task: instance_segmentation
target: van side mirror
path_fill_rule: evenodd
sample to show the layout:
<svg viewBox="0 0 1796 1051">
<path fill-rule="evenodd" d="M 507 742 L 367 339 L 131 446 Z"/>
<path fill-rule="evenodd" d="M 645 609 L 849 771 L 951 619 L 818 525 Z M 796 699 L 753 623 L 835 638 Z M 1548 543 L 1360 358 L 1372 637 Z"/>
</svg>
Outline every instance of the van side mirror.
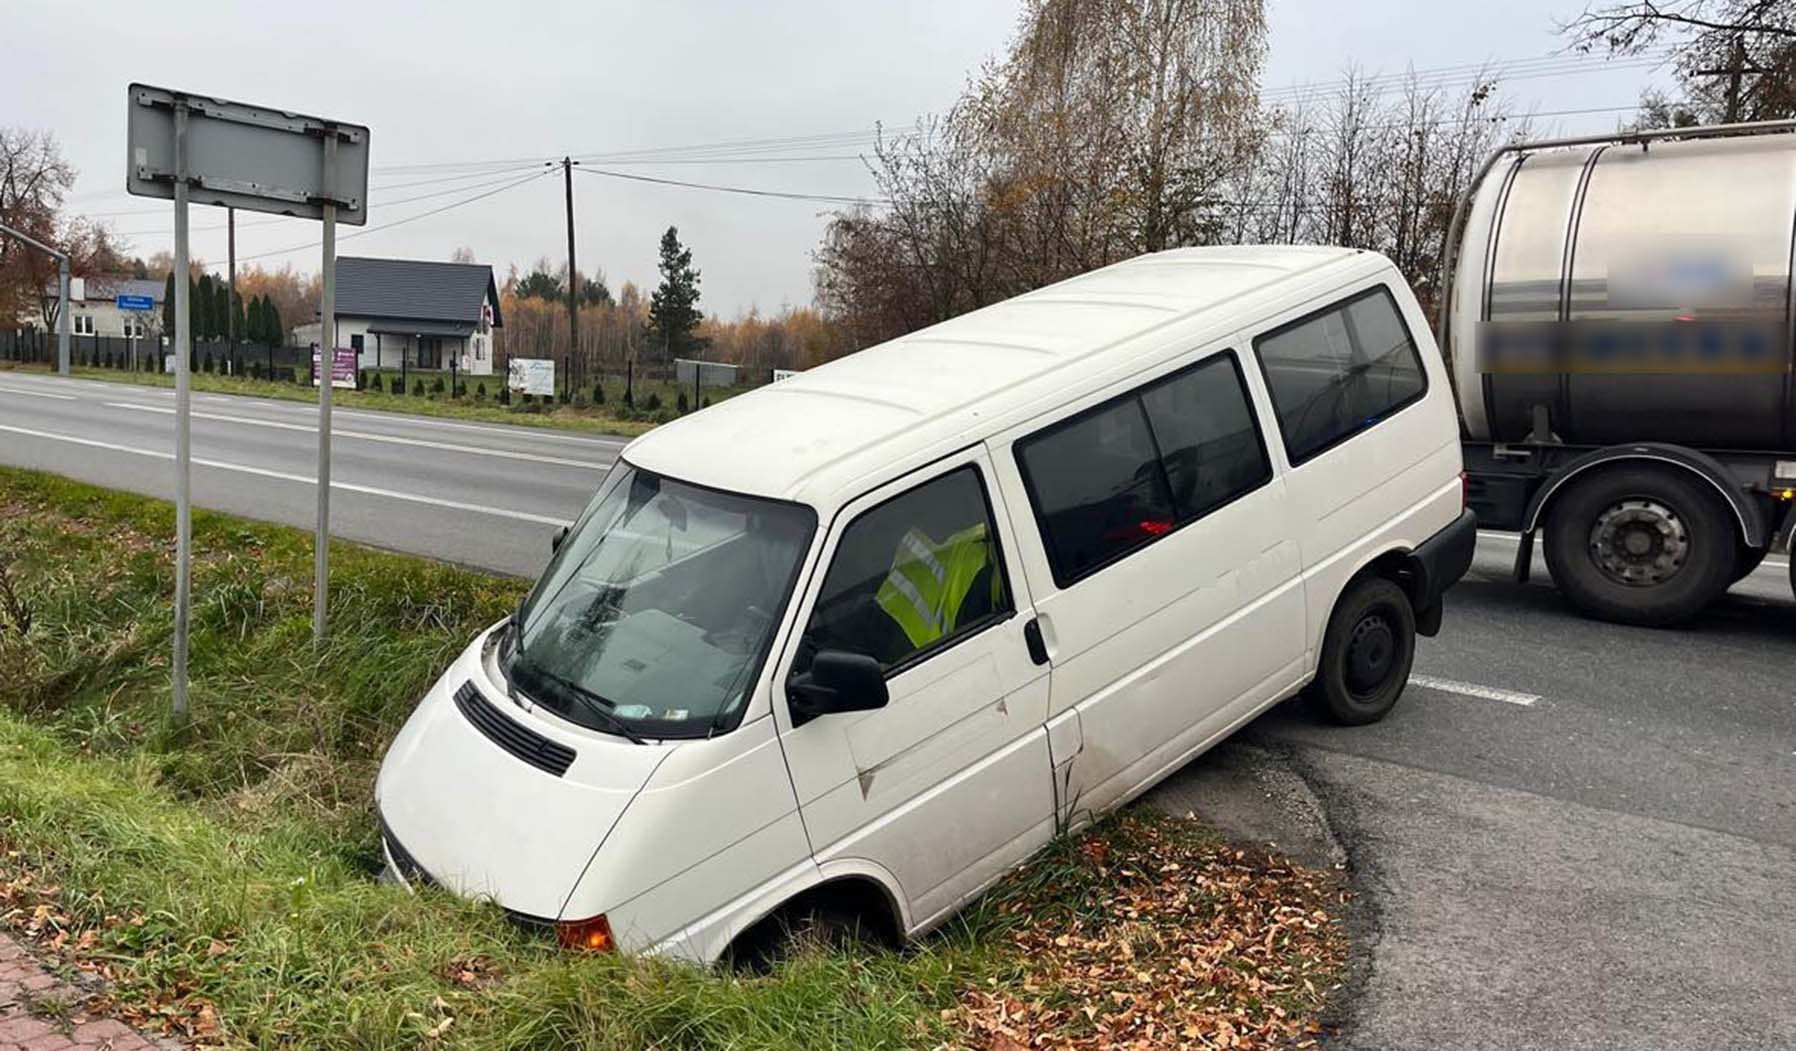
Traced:
<svg viewBox="0 0 1796 1051">
<path fill-rule="evenodd" d="M 557 552 L 569 533 L 569 526 L 563 526 L 558 528 L 551 538 L 551 554 Z"/>
<path fill-rule="evenodd" d="M 876 659 L 868 655 L 838 650 L 824 650 L 817 653 L 808 671 L 791 679 L 786 690 L 794 728 L 822 715 L 845 712 L 873 710 L 884 707 L 889 700 L 883 669 Z"/>
</svg>

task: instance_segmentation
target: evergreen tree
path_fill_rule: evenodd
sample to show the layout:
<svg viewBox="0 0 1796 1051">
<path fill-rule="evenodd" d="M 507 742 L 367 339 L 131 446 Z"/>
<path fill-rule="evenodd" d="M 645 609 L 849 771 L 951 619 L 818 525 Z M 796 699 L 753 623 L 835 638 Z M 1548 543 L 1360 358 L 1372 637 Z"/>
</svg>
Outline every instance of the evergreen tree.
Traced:
<svg viewBox="0 0 1796 1051">
<path fill-rule="evenodd" d="M 680 244 L 676 227 L 670 226 L 661 239 L 659 269 L 663 280 L 651 297 L 648 328 L 652 344 L 661 348 L 667 358 L 687 356 L 703 348 L 707 342 L 693 334 L 703 316 L 698 309 L 700 272 L 692 266 L 692 251 Z"/>
<path fill-rule="evenodd" d="M 262 308 L 260 296 L 251 299 L 247 307 L 242 333 L 245 340 L 252 343 L 261 343 L 262 321 L 261 312 Z"/>
<path fill-rule="evenodd" d="M 245 307 L 242 296 L 239 292 L 233 298 L 231 306 L 231 319 L 233 326 L 232 330 L 240 340 L 246 338 L 246 322 Z"/>
<path fill-rule="evenodd" d="M 264 297 L 264 307 L 263 311 L 266 342 L 272 346 L 279 346 L 284 345 L 286 334 L 277 306 L 273 302 L 271 298 Z"/>
<path fill-rule="evenodd" d="M 174 274 L 171 269 L 166 276 L 162 314 L 162 332 L 172 342 L 175 337 L 175 289 Z"/>
<path fill-rule="evenodd" d="M 210 273 L 204 273 L 199 279 L 194 296 L 190 303 L 193 320 L 193 336 L 195 340 L 210 340 L 216 337 L 215 327 L 214 283 Z"/>
</svg>

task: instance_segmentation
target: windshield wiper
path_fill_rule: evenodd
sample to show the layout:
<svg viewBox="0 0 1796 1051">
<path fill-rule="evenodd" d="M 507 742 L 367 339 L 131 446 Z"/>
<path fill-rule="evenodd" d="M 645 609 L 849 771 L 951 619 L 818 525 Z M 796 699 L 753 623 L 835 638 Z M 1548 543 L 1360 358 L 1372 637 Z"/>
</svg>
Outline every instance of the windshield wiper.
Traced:
<svg viewBox="0 0 1796 1051">
<path fill-rule="evenodd" d="M 597 717 L 604 729 L 639 745 L 646 744 L 646 740 L 631 729 L 627 722 L 612 711 L 612 704 L 600 695 L 573 682 L 549 672 L 529 661 L 520 648 L 515 654 L 512 664 L 513 678 L 520 664 L 539 681 L 577 702 L 585 709 Z"/>
</svg>

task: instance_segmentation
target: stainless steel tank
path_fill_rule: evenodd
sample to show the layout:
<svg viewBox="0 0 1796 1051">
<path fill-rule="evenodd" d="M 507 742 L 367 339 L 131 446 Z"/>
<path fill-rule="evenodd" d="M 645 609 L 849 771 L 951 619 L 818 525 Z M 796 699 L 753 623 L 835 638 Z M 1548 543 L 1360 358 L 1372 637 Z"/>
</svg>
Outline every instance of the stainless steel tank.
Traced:
<svg viewBox="0 0 1796 1051">
<path fill-rule="evenodd" d="M 1784 125 L 1684 132 L 1712 137 L 1666 140 L 1649 136 L 1518 147 L 1494 157 L 1459 217 L 1464 226 L 1452 262 L 1448 310 L 1441 335 L 1452 360 L 1465 432 L 1473 440 L 1522 441 L 1530 436 L 1543 411 L 1552 439 L 1591 446 L 1652 439 L 1716 449 L 1786 449 L 1796 446 L 1796 390 L 1792 387 L 1791 290 L 1792 237 L 1796 224 L 1796 134 Z"/>
</svg>

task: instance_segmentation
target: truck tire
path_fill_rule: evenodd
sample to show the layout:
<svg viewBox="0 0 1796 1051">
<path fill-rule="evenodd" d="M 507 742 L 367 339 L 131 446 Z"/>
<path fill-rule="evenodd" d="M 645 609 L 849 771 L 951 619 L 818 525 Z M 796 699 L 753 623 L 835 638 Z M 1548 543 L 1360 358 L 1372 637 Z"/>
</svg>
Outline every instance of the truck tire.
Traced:
<svg viewBox="0 0 1796 1051">
<path fill-rule="evenodd" d="M 1338 601 L 1325 633 L 1317 675 L 1310 688 L 1311 698 L 1334 720 L 1345 725 L 1362 725 L 1381 720 L 1397 702 L 1410 675 L 1415 651 L 1415 616 L 1408 595 L 1394 582 L 1384 577 L 1365 577 L 1352 584 Z"/>
<path fill-rule="evenodd" d="M 1545 555 L 1555 584 L 1580 611 L 1599 619 L 1644 626 L 1665 626 L 1693 616 L 1731 585 L 1736 566 L 1737 531 L 1721 501 L 1688 473 L 1628 464 L 1604 470 L 1573 483 L 1551 507 L 1545 530 Z"/>
</svg>

